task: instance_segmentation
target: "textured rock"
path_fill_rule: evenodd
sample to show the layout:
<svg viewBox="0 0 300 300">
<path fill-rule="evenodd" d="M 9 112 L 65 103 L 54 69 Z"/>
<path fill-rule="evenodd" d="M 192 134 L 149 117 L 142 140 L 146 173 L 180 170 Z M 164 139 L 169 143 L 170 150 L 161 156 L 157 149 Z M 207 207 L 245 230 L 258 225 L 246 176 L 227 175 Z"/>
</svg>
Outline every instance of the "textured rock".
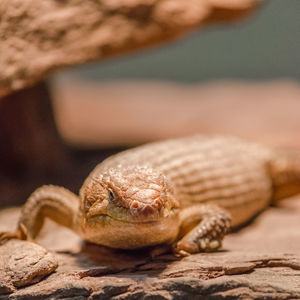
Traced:
<svg viewBox="0 0 300 300">
<path fill-rule="evenodd" d="M 42 247 L 34 243 L 16 240 L 11 240 L 0 247 L 0 292 L 5 294 L 11 292 L 17 288 L 25 286 L 29 284 L 35 283 L 40 281 L 47 275 L 51 274 L 58 266 L 57 262 L 53 255 L 48 252 Z"/>
<path fill-rule="evenodd" d="M 26 287 L 21 287 L 15 291 L 12 285 L 7 284 L 5 292 L 0 284 L 1 299 L 26 299 L 34 297 L 40 299 L 58 298 L 95 299 L 199 299 L 200 295 L 210 297 L 210 299 L 296 299 L 300 298 L 300 287 L 299 283 L 300 269 L 300 240 L 299 236 L 300 216 L 300 197 L 283 202 L 280 207 L 273 207 L 264 212 L 248 226 L 228 236 L 225 240 L 223 250 L 218 252 L 193 255 L 180 259 L 176 258 L 171 255 L 164 255 L 151 260 L 146 251 L 116 251 L 90 244 L 82 243 L 78 237 L 71 232 L 48 221 L 39 241 L 47 249 L 56 250 L 55 258 L 58 260 L 59 266 L 56 271 L 39 282 Z M 19 209 L 8 209 L 0 211 L 0 230 L 6 230 L 14 225 L 19 213 Z M 26 244 L 33 245 L 27 242 L 19 242 L 11 241 L 10 245 Z M 7 273 L 0 272 L 1 283 Z M 0 251 L 6 252 L 1 246 Z"/>
<path fill-rule="evenodd" d="M 81 63 L 131 51 L 170 40 L 196 27 L 213 22 L 231 21 L 239 18 L 249 13 L 261 0 L 226 1 L 216 0 L 113 0 L 68 0 L 64 1 L 48 0 L 43 1 L 25 0 L 0 0 L 0 7 L 1 22 L 0 27 L 0 98 L 11 92 L 31 85 L 41 79 L 49 73 L 62 67 Z"/>
</svg>

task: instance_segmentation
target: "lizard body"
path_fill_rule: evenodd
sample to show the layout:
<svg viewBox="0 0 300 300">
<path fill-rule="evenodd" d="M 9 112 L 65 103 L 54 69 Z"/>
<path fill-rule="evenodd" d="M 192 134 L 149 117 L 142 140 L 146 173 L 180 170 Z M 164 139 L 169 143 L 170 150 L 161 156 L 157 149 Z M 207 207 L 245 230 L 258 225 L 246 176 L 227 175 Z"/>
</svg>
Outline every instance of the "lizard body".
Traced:
<svg viewBox="0 0 300 300">
<path fill-rule="evenodd" d="M 202 251 L 211 251 L 219 248 L 223 238 L 231 226 L 236 227 L 246 222 L 274 201 L 300 192 L 300 164 L 299 155 L 294 156 L 244 141 L 234 137 L 210 136 L 203 135 L 152 143 L 124 151 L 108 158 L 98 165 L 87 178 L 80 190 L 79 197 L 66 189 L 54 186 L 44 186 L 34 191 L 23 207 L 17 232 L 13 234 L 6 233 L 0 234 L 0 241 L 12 237 L 33 239 L 38 235 L 45 217 L 49 217 L 58 223 L 71 229 L 89 241 L 110 247 L 129 249 L 162 244 L 172 244 L 175 250 L 182 255 Z"/>
</svg>

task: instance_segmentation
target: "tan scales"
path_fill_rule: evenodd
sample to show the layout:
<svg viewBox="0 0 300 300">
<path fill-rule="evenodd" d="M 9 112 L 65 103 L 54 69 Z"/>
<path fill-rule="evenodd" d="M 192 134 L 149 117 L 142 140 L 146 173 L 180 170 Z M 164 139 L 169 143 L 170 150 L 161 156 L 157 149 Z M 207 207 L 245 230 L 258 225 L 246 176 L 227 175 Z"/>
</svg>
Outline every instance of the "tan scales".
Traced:
<svg viewBox="0 0 300 300">
<path fill-rule="evenodd" d="M 300 154 L 275 150 L 247 142 L 235 137 L 217 136 L 194 136 L 148 144 L 122 152 L 107 159 L 98 165 L 86 179 L 78 196 L 61 187 L 51 186 L 44 186 L 36 190 L 29 198 L 23 208 L 19 222 L 18 229 L 15 233 L 0 233 L 0 240 L 4 241 L 10 238 L 35 239 L 41 229 L 45 217 L 49 217 L 58 223 L 71 229 L 89 241 L 110 247 L 128 249 L 159 245 L 171 245 L 176 252 L 182 255 L 218 249 L 221 245 L 223 237 L 229 230 L 231 226 L 236 227 L 248 221 L 272 202 L 300 192 Z"/>
</svg>

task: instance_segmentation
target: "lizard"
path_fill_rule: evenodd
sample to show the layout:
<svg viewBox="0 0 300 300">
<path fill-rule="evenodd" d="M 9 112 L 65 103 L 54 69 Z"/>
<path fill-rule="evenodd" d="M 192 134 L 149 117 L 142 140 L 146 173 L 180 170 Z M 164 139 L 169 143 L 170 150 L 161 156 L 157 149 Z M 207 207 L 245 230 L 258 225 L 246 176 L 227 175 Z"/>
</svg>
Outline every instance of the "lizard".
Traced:
<svg viewBox="0 0 300 300">
<path fill-rule="evenodd" d="M 113 155 L 97 165 L 84 182 L 78 196 L 63 187 L 48 185 L 43 186 L 34 191 L 23 206 L 16 232 L 0 232 L 0 242 L 13 238 L 33 240 L 38 236 L 45 218 L 49 218 L 61 225 L 69 228 L 81 236 L 84 240 L 112 248 L 133 249 L 161 245 L 169 245 L 175 253 L 182 256 L 205 251 L 215 251 L 221 247 L 223 238 L 230 230 L 244 224 L 272 203 L 300 192 L 300 154 L 294 155 L 231 136 L 205 135 L 187 137 L 149 143 Z"/>
</svg>

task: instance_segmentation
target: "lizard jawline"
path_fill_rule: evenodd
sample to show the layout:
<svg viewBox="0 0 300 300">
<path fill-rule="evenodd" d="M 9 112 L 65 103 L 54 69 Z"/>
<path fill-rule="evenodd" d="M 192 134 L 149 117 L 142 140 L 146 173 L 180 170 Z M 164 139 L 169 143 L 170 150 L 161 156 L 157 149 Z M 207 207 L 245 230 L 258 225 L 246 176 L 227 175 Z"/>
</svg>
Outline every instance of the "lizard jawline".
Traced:
<svg viewBox="0 0 300 300">
<path fill-rule="evenodd" d="M 115 221 L 125 223 L 139 224 L 137 223 L 148 224 L 155 223 L 164 219 L 174 216 L 174 215 L 177 210 L 176 208 L 172 208 L 167 216 L 157 218 L 157 219 L 145 221 L 139 220 L 140 219 L 134 220 L 124 220 L 116 218 L 113 217 L 107 214 L 101 214 L 95 215 L 89 218 L 88 220 L 91 221 L 101 221 L 99 222 Z"/>
</svg>

